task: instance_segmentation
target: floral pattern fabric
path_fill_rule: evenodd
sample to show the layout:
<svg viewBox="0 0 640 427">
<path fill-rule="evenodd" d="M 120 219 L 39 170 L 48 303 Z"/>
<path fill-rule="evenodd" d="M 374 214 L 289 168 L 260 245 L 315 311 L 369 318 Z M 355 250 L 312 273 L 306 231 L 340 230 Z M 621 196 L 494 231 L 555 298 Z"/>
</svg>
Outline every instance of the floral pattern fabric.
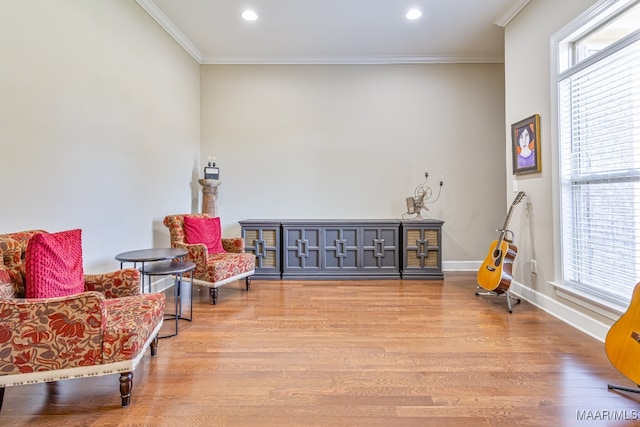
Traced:
<svg viewBox="0 0 640 427">
<path fill-rule="evenodd" d="M 0 259 L 5 264 L 0 266 L 0 298 L 24 298 L 26 293 L 26 274 L 24 260 L 29 239 L 35 234 L 48 232 L 42 230 L 30 230 L 15 233 L 0 235 Z M 140 274 L 137 269 L 129 268 L 101 274 L 84 274 L 84 291 L 99 291 L 109 298 L 120 298 L 120 297 L 140 294 Z M 6 285 L 7 281 L 3 270 L 8 276 L 13 288 Z"/>
<path fill-rule="evenodd" d="M 156 326 L 162 321 L 165 305 L 165 295 L 160 293 L 147 294 L 108 300 L 99 292 L 85 292 L 74 296 L 42 299 L 12 299 L 0 300 L 0 375 L 36 372 L 102 364 L 132 359 L 139 353 Z"/>
<path fill-rule="evenodd" d="M 144 345 L 163 320 L 165 305 L 165 295 L 161 293 L 141 294 L 139 270 L 132 268 L 102 274 L 84 275 L 85 291 L 76 295 L 54 298 L 32 299 L 15 298 L 24 294 L 24 254 L 29 240 L 35 233 L 47 233 L 41 229 L 0 235 L 0 376 L 39 372 L 96 365 L 131 360 L 139 355 Z"/>
<path fill-rule="evenodd" d="M 13 284 L 14 291 L 12 296 L 21 297 L 25 297 L 25 268 L 24 261 L 26 253 L 26 248 L 29 240 L 33 235 L 47 232 L 43 230 L 28 230 L 9 234 L 0 235 L 0 259 Z M 3 292 L 3 296 L 9 291 L 6 287 Z"/>
<path fill-rule="evenodd" d="M 105 327 L 106 313 L 103 296 L 95 291 L 74 296 L 43 299 L 14 299 L 0 300 L 0 375 L 45 371 L 80 366 L 84 366 L 102 363 L 102 331 Z"/>
<path fill-rule="evenodd" d="M 0 298 L 12 298 L 15 292 L 14 285 L 8 270 L 4 265 L 0 265 Z"/>
<path fill-rule="evenodd" d="M 212 282 L 218 282 L 255 269 L 255 255 L 246 253 L 229 253 L 227 254 L 218 254 L 210 255 L 210 260 L 199 272 L 196 266 L 195 274 L 195 278 Z"/>
<path fill-rule="evenodd" d="M 132 268 L 127 268 L 112 272 L 99 274 L 84 274 L 85 291 L 97 291 L 105 295 L 107 299 L 116 298 L 120 298 L 135 295 L 139 295 L 141 291 L 140 273 L 138 269 Z"/>
<path fill-rule="evenodd" d="M 136 296 L 105 300 L 108 320 L 104 333 L 102 351 L 103 363 L 117 362 L 130 359 L 143 350 L 143 346 L 157 325 L 163 320 L 165 305 L 165 295 L 161 293 L 149 293 Z"/>
<path fill-rule="evenodd" d="M 171 246 L 175 248 L 182 248 L 187 249 L 188 253 L 185 259 L 196 264 L 193 274 L 194 279 L 214 283 L 229 279 L 237 275 L 251 271 L 255 269 L 255 254 L 245 253 L 244 239 L 240 238 L 222 238 L 222 243 L 226 253 L 209 254 L 204 244 L 187 244 L 185 239 L 184 226 L 184 215 L 169 215 L 164 218 L 164 225 L 169 228 L 170 234 Z M 206 214 L 189 214 L 188 217 L 211 217 Z"/>
</svg>

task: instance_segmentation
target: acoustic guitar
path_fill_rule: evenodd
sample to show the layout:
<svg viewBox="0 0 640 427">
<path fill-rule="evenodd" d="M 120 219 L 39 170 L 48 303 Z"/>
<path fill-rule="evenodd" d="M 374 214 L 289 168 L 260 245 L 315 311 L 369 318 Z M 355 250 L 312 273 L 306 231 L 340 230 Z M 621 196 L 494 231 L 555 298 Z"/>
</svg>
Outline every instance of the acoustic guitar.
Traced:
<svg viewBox="0 0 640 427">
<path fill-rule="evenodd" d="M 637 283 L 634 289 L 629 307 L 626 311 L 612 326 L 608 332 L 605 339 L 605 348 L 607 356 L 613 366 L 625 376 L 636 384 L 640 386 L 640 283 Z"/>
<path fill-rule="evenodd" d="M 517 247 L 511 243 L 512 238 L 507 239 L 507 233 L 512 234 L 507 228 L 515 206 L 520 203 L 525 196 L 525 192 L 520 191 L 516 196 L 510 207 L 503 226 L 499 231 L 499 237 L 491 243 L 488 254 L 477 273 L 477 281 L 478 285 L 487 290 L 500 294 L 506 292 L 511 284 L 512 276 L 512 265 L 517 253 Z"/>
</svg>

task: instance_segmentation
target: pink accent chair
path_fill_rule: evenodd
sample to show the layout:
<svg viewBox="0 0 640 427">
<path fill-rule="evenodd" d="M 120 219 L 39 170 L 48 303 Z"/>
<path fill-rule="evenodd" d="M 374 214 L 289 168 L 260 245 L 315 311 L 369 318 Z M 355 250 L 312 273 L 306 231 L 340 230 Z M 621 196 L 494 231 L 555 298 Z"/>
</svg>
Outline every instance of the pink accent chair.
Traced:
<svg viewBox="0 0 640 427">
<path fill-rule="evenodd" d="M 163 323 L 165 296 L 160 293 L 141 294 L 139 270 L 131 268 L 103 274 L 85 275 L 85 291 L 77 295 L 51 298 L 25 299 L 25 276 L 24 257 L 29 238 L 37 233 L 47 233 L 41 229 L 0 235 L 0 410 L 6 387 L 90 376 L 96 376 L 120 373 L 120 390 L 122 406 L 129 406 L 132 386 L 133 372 L 143 356 L 145 348 L 150 347 L 152 357 L 157 353 L 158 333 Z"/>
<path fill-rule="evenodd" d="M 246 283 L 246 290 L 250 291 L 251 277 L 255 271 L 255 255 L 245 252 L 244 240 L 240 237 L 232 238 L 221 238 L 222 246 L 227 253 L 209 254 L 207 248 L 204 244 L 189 244 L 185 242 L 184 217 L 211 217 L 207 214 L 177 214 L 164 217 L 164 225 L 169 228 L 170 234 L 171 247 L 178 248 L 183 248 L 188 250 L 185 260 L 195 263 L 196 267 L 193 273 L 193 284 L 209 287 L 212 304 L 217 304 L 218 288 L 224 285 L 244 278 Z"/>
</svg>

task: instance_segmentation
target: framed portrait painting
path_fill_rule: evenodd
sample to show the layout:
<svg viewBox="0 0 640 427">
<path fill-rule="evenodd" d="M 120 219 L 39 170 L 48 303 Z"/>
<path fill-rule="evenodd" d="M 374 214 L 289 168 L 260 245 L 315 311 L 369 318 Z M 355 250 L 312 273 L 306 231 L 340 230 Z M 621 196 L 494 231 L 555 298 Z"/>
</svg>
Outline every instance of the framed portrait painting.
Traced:
<svg viewBox="0 0 640 427">
<path fill-rule="evenodd" d="M 540 153 L 541 149 L 540 132 L 540 118 L 538 114 L 532 116 L 511 125 L 512 146 L 513 166 L 513 173 L 517 175 L 537 172 L 541 172 L 541 161 Z"/>
</svg>

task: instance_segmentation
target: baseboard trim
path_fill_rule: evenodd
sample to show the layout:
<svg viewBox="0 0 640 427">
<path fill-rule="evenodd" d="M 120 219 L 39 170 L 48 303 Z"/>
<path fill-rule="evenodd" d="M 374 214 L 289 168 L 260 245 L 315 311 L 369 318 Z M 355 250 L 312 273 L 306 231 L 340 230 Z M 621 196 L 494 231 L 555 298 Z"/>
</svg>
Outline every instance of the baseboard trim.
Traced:
<svg viewBox="0 0 640 427">
<path fill-rule="evenodd" d="M 512 294 L 517 296 L 578 330 L 599 341 L 604 343 L 606 335 L 610 327 L 609 326 L 586 315 L 539 292 L 533 290 L 513 280 L 509 288 Z M 516 308 L 513 314 L 517 314 Z"/>
<path fill-rule="evenodd" d="M 472 271 L 477 272 L 480 267 L 483 263 L 480 261 L 442 261 L 442 271 L 448 271 L 457 272 Z"/>
</svg>

